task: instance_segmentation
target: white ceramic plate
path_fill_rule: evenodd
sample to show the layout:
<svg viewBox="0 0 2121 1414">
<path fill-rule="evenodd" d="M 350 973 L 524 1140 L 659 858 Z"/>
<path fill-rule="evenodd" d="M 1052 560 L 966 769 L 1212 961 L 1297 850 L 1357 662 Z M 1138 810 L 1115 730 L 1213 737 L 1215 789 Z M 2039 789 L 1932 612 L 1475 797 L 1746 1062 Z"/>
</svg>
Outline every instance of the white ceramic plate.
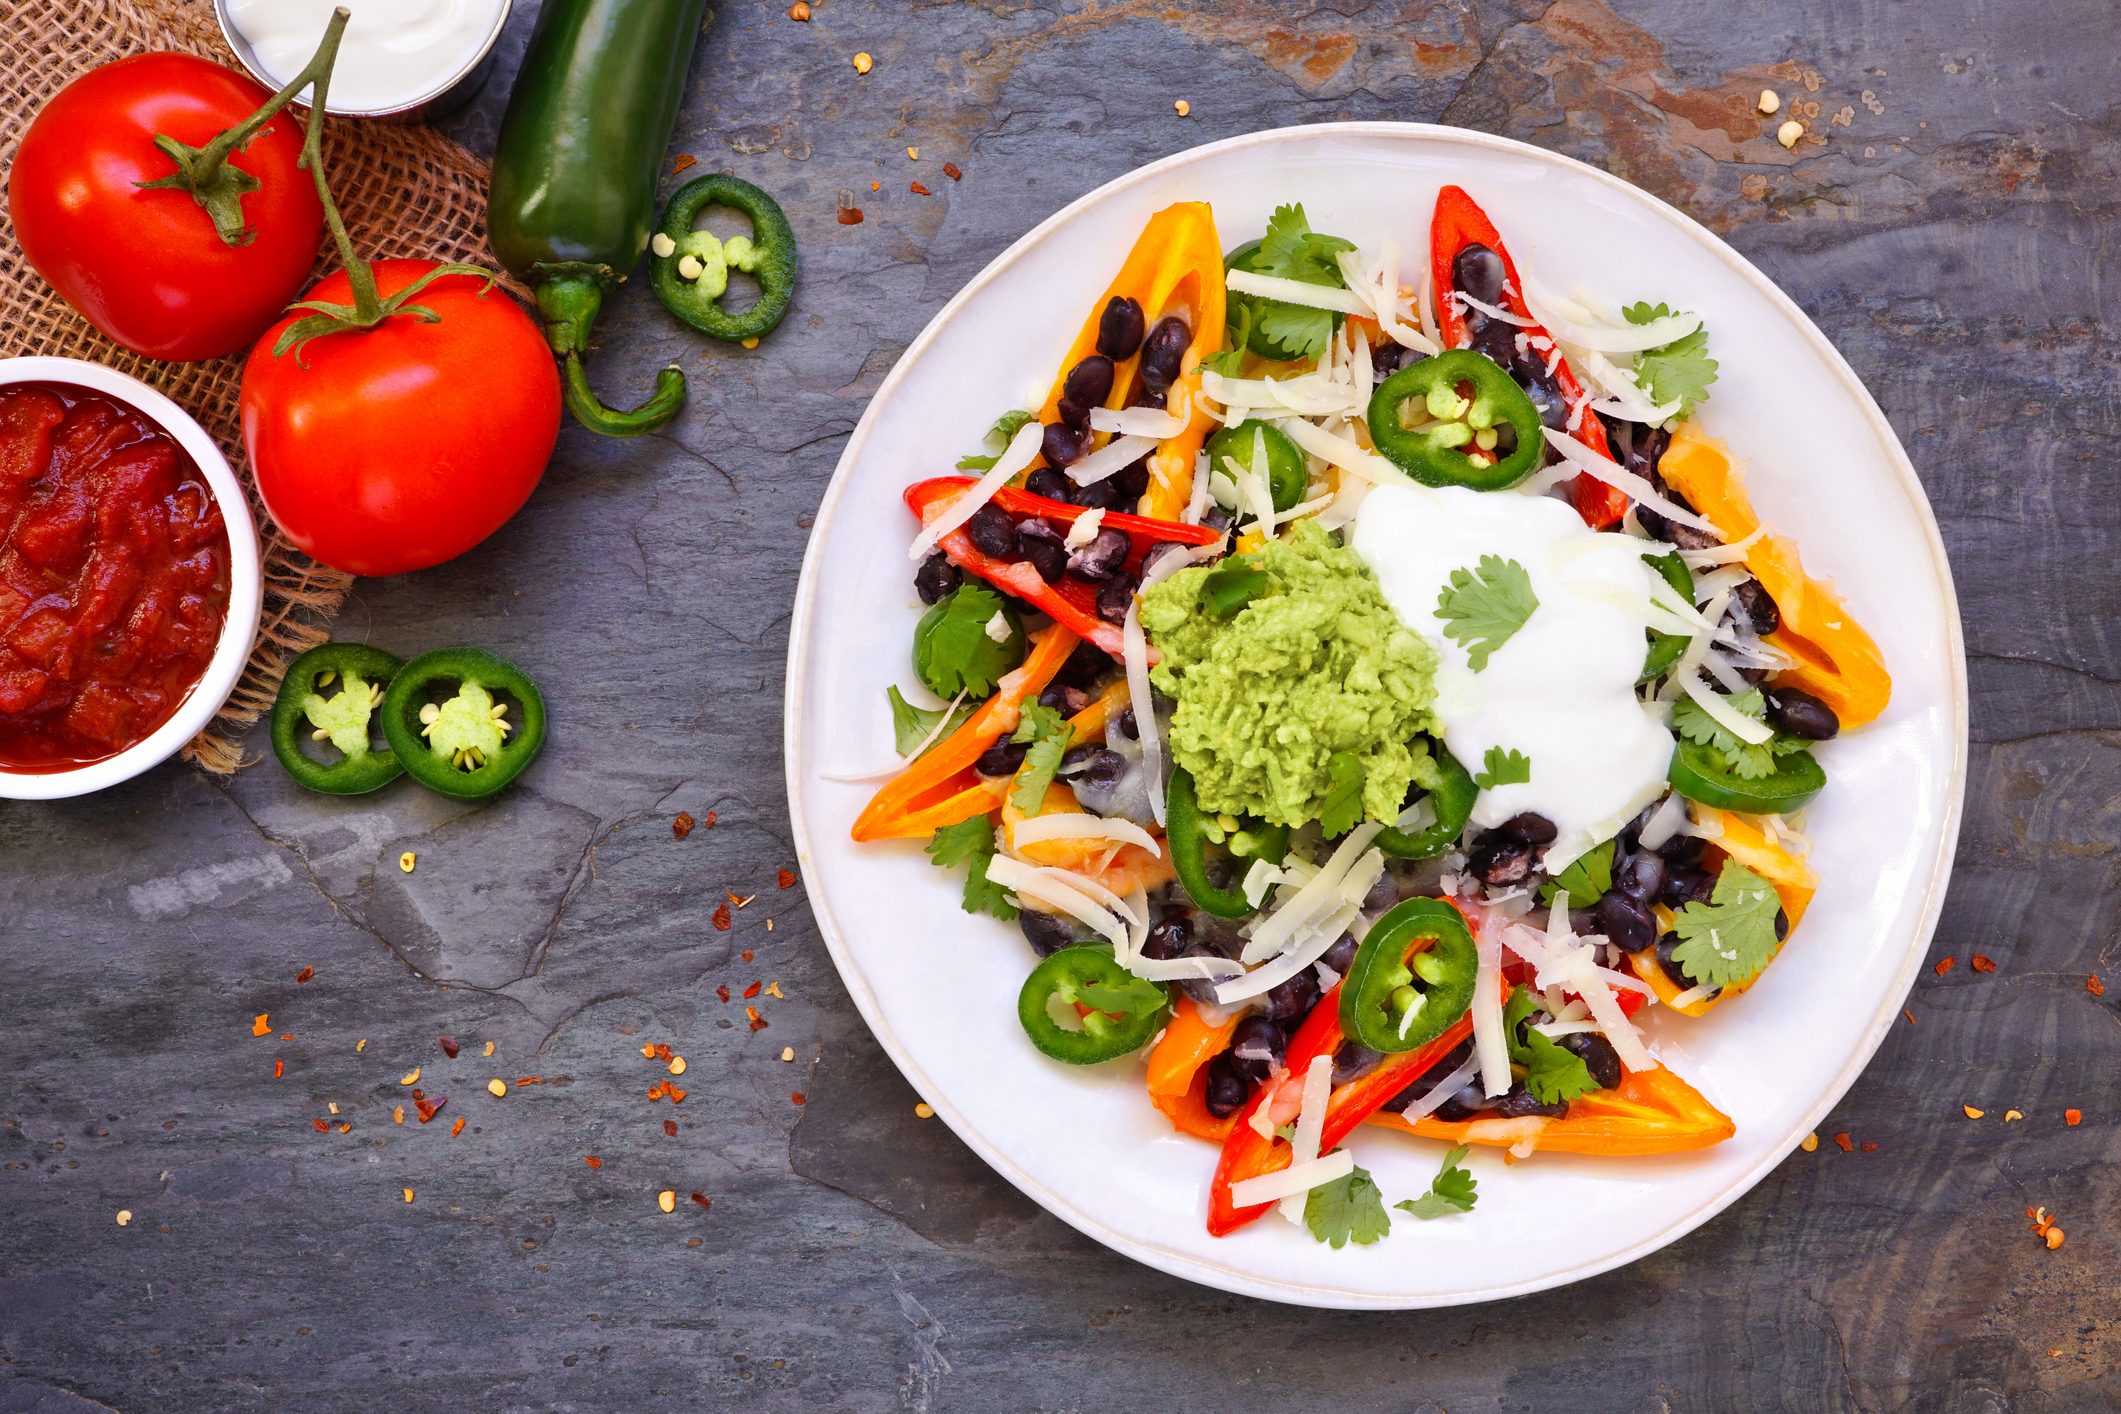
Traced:
<svg viewBox="0 0 2121 1414">
<path fill-rule="evenodd" d="M 1899 1012 L 1938 916 L 1956 839 L 1968 721 L 1963 652 L 1949 568 L 1924 494 L 1893 432 L 1850 369 L 1806 316 L 1743 258 L 1675 209 L 1593 168 L 1519 143 L 1445 127 L 1349 123 L 1278 130 L 1193 149 L 1120 178 L 1069 206 L 1007 249 L 938 314 L 885 381 L 848 443 L 816 521 L 795 606 L 787 691 L 787 769 L 796 842 L 818 923 L 849 990 L 883 1046 L 944 1120 L 994 1168 L 1053 1213 L 1116 1250 L 1191 1281 L 1276 1300 L 1346 1308 L 1412 1308 L 1480 1301 L 1564 1284 L 1634 1260 L 1682 1236 L 1737 1199 L 1796 1146 L 1854 1080 Z M 1520 267 L 1549 289 L 1584 285 L 1616 300 L 1661 299 L 1704 315 L 1722 371 L 1702 420 L 1749 462 L 1752 495 L 1768 523 L 1797 537 L 1809 566 L 1832 577 L 1883 648 L 1896 685 L 1881 721 L 1819 751 L 1833 782 L 1808 819 L 1823 884 L 1797 938 L 1749 995 L 1696 1024 L 1668 1015 L 1653 1027 L 1658 1052 L 1737 1122 L 1737 1137 L 1703 1154 L 1617 1161 L 1542 1154 L 1506 1170 L 1491 1151 L 1472 1158 L 1482 1195 L 1474 1213 L 1440 1222 L 1397 1221 L 1391 1237 L 1368 1248 L 1332 1250 L 1272 1215 L 1223 1240 L 1202 1227 L 1213 1149 L 1173 1132 L 1145 1100 L 1138 1063 L 1077 1070 L 1045 1061 L 1020 1033 L 1013 1002 L 1033 957 L 1012 926 L 961 912 L 957 884 L 910 844 L 854 847 L 846 831 L 875 785 L 822 778 L 890 762 L 884 688 L 909 681 L 908 640 L 919 610 L 905 548 L 915 525 L 899 497 L 909 482 L 948 470 L 1001 409 L 1037 403 L 1080 322 L 1152 212 L 1178 200 L 1211 200 L 1226 248 L 1259 233 L 1274 204 L 1301 200 L 1314 226 L 1374 249 L 1393 234 L 1408 272 L 1419 271 L 1435 192 L 1444 182 L 1465 185 L 1494 217 Z M 1391 1201 L 1424 1190 L 1443 1146 L 1365 1129 L 1351 1143 Z"/>
</svg>

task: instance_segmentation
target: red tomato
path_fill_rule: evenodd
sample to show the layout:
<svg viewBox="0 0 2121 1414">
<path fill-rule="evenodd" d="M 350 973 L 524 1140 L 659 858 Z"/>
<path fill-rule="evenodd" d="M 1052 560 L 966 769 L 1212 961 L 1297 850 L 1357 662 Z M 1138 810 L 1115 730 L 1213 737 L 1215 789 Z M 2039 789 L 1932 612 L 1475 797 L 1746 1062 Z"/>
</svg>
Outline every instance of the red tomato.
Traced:
<svg viewBox="0 0 2121 1414">
<path fill-rule="evenodd" d="M 245 348 L 296 297 L 316 258 L 324 221 L 310 174 L 297 169 L 303 130 L 294 116 L 283 110 L 230 163 L 263 183 L 240 202 L 252 239 L 234 247 L 221 240 L 208 214 L 186 190 L 137 188 L 178 170 L 173 160 L 153 145 L 158 133 L 199 148 L 261 107 L 271 95 L 250 79 L 190 54 L 154 53 L 108 63 L 75 79 L 48 102 L 23 136 L 8 182 L 9 213 L 23 252 L 37 272 L 98 329 L 136 352 L 164 360 L 195 360 L 226 356 Z"/>
<path fill-rule="evenodd" d="M 241 432 L 259 491 L 272 517 L 299 548 L 326 565 L 359 575 L 393 574 L 432 566 L 461 554 L 505 524 L 537 485 L 557 437 L 562 395 L 556 366 L 538 325 L 504 292 L 467 275 L 447 275 L 424 288 L 412 301 L 440 315 L 436 323 L 397 313 L 370 330 L 326 334 L 279 358 L 272 347 L 300 310 L 262 335 L 245 365 L 240 394 Z M 391 259 L 373 265 L 379 295 L 387 298 L 435 267 L 430 260 Z M 352 289 L 343 270 L 318 283 L 307 299 L 350 305 Z"/>
</svg>

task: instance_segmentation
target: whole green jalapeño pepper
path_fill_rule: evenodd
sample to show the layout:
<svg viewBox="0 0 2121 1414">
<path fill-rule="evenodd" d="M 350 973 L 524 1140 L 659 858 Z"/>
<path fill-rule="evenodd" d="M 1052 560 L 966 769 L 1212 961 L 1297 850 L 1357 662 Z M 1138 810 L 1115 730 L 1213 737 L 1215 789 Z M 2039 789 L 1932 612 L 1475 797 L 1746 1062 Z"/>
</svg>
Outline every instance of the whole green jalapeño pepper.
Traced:
<svg viewBox="0 0 2121 1414">
<path fill-rule="evenodd" d="M 1353 1040 L 1378 1052 L 1411 1052 L 1439 1036 L 1469 1010 L 1478 973 L 1477 949 L 1463 915 L 1452 905 L 1439 899 L 1417 898 L 1401 902 L 1385 914 L 1363 939 L 1341 990 L 1339 1008 L 1342 1030 Z"/>
<path fill-rule="evenodd" d="M 1824 789 L 1827 776 L 1808 750 L 1777 756 L 1771 774 L 1749 778 L 1731 773 L 1713 746 L 1683 740 L 1678 743 L 1667 774 L 1674 789 L 1686 799 L 1716 808 L 1749 814 L 1785 814 L 1801 808 Z"/>
<path fill-rule="evenodd" d="M 1442 774 L 1442 781 L 1427 795 L 1436 817 L 1429 826 L 1411 833 L 1387 826 L 1374 841 L 1383 852 L 1401 859 L 1427 859 L 1446 853 L 1458 843 L 1467 825 L 1479 790 L 1467 771 L 1439 741 L 1431 741 L 1432 752 Z"/>
<path fill-rule="evenodd" d="M 1544 464 L 1546 448 L 1539 411 L 1506 370 L 1471 348 L 1447 351 L 1402 368 L 1375 389 L 1368 410 L 1367 424 L 1376 449 L 1420 483 L 1437 487 L 1462 486 L 1481 491 L 1507 490 Z M 1427 417 L 1411 428 L 1402 415 L 1406 404 L 1415 402 Z"/>
<path fill-rule="evenodd" d="M 658 235 L 653 242 L 652 284 L 657 296 L 672 314 L 698 331 L 731 343 L 761 337 L 777 326 L 788 309 L 796 283 L 798 264 L 794 232 L 780 206 L 763 189 L 724 172 L 698 178 L 676 191 L 665 209 Z M 712 206 L 740 211 L 751 222 L 752 234 L 723 240 L 695 224 L 701 213 Z M 721 307 L 732 269 L 751 275 L 761 288 L 758 300 L 740 314 Z"/>
<path fill-rule="evenodd" d="M 272 711 L 270 737 L 276 759 L 297 783 L 314 792 L 337 795 L 365 794 L 389 783 L 407 770 L 389 746 L 375 744 L 372 733 L 376 711 L 384 699 L 384 689 L 403 665 L 396 657 L 365 645 L 332 641 L 303 653 L 288 667 Z M 305 739 L 327 744 L 338 760 L 322 762 L 303 748 Z"/>
<path fill-rule="evenodd" d="M 1033 969 L 1019 994 L 1019 1021 L 1035 1046 L 1045 1055 L 1067 1064 L 1086 1065 L 1116 1059 L 1142 1049 L 1162 1026 L 1170 1006 L 1165 988 L 1137 977 L 1121 968 L 1108 947 L 1078 943 L 1050 954 Z M 1076 1018 L 1073 1026 L 1063 1023 L 1068 1015 Z"/>
<path fill-rule="evenodd" d="M 528 676 L 512 664 L 476 648 L 441 649 L 416 658 L 398 671 L 381 703 L 385 737 L 412 777 L 439 793 L 465 800 L 486 799 L 510 783 L 538 754 L 546 734 L 546 712 L 540 693 Z M 514 702 L 496 701 L 496 691 Z"/>
<path fill-rule="evenodd" d="M 1240 889 L 1226 889 L 1215 884 L 1207 871 L 1207 823 L 1199 809 L 1194 782 L 1185 769 L 1175 766 L 1171 769 L 1166 801 L 1165 842 L 1177 880 L 1199 910 L 1227 920 L 1246 917 L 1256 911 Z M 1268 840 L 1259 857 L 1265 857 L 1274 844 Z M 1285 851 L 1287 837 L 1283 835 L 1279 846 Z"/>
<path fill-rule="evenodd" d="M 1684 635 L 1659 632 L 1652 630 L 1644 665 L 1637 684 L 1649 682 L 1669 672 L 1683 655 L 1691 639 Z M 1690 570 L 1678 551 L 1645 558 L 1645 562 L 1678 594 L 1683 603 L 1693 604 L 1694 586 Z"/>
<path fill-rule="evenodd" d="M 1206 443 L 1212 470 L 1224 470 L 1225 458 L 1250 471 L 1262 473 L 1268 484 L 1275 511 L 1286 512 L 1302 502 L 1309 483 L 1309 473 L 1304 455 L 1288 435 L 1272 424 L 1264 421 L 1249 421 L 1217 431 Z"/>
</svg>

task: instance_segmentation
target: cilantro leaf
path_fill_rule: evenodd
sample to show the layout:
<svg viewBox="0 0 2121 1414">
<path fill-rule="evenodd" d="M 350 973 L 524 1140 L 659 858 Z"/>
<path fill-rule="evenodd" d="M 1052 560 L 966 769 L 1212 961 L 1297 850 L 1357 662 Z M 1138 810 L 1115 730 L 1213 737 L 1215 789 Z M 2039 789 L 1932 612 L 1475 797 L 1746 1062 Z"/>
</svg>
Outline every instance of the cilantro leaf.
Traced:
<svg viewBox="0 0 2121 1414">
<path fill-rule="evenodd" d="M 1484 790 L 1511 784 L 1527 783 L 1530 779 L 1530 763 L 1528 757 L 1513 749 L 1506 751 L 1498 746 L 1491 746 L 1484 755 L 1483 769 L 1473 776 L 1475 785 Z"/>
<path fill-rule="evenodd" d="M 1009 903 L 1005 890 L 988 879 L 987 866 L 995 852 L 993 825 L 988 816 L 980 815 L 936 830 L 925 850 L 938 867 L 954 868 L 961 864 L 969 864 L 962 905 L 967 913 L 986 913 L 1006 921 L 1016 919 L 1017 909 Z"/>
<path fill-rule="evenodd" d="M 1335 258 L 1339 253 L 1356 249 L 1351 241 L 1312 231 L 1301 204 L 1291 203 L 1276 208 L 1259 243 L 1241 267 L 1255 273 L 1333 288 L 1345 286 Z M 1232 308 L 1245 308 L 1256 321 L 1256 333 L 1283 358 L 1309 359 L 1321 356 L 1341 318 L 1329 311 L 1272 300 L 1238 296 L 1231 299 Z M 1242 348 L 1254 331 L 1249 324 L 1236 347 Z"/>
<path fill-rule="evenodd" d="M 1336 315 L 1330 311 L 1278 301 L 1262 301 L 1258 316 L 1258 331 L 1291 359 L 1315 359 L 1321 357 L 1334 332 Z"/>
<path fill-rule="evenodd" d="M 1469 1145 L 1458 1145 L 1447 1152 L 1440 1169 L 1426 1193 L 1415 1199 L 1403 1200 L 1393 1206 L 1419 1219 L 1428 1220 L 1471 1211 L 1477 1202 L 1477 1179 L 1460 1164 L 1469 1152 Z"/>
<path fill-rule="evenodd" d="M 1048 788 L 1054 779 L 1072 738 L 1073 729 L 1057 708 L 1034 703 L 1023 708 L 1017 728 L 1010 741 L 1029 745 L 1009 796 L 1011 803 L 1021 814 L 1034 815 L 1040 811 Z"/>
<path fill-rule="evenodd" d="M 1001 415 L 983 437 L 982 444 L 990 450 L 984 453 L 968 454 L 957 462 L 957 469 L 969 471 L 990 471 L 998 462 L 1000 455 L 1023 426 L 1033 420 L 1034 414 L 1029 410 L 1013 409 Z"/>
<path fill-rule="evenodd" d="M 1016 612 L 998 593 L 970 579 L 926 612 L 915 626 L 912 659 L 916 676 L 933 694 L 948 701 L 962 693 L 981 700 L 994 692 L 1001 677 L 1022 663 L 1029 645 Z M 989 631 L 998 614 L 1006 633 L 999 641 Z"/>
<path fill-rule="evenodd" d="M 1320 809 L 1319 822 L 1321 830 L 1329 839 L 1348 833 L 1363 817 L 1363 792 L 1365 772 L 1360 760 L 1351 752 L 1335 752 L 1328 760 L 1329 784 Z"/>
<path fill-rule="evenodd" d="M 1255 317 L 1251 301 L 1233 300 L 1228 303 L 1228 317 L 1225 328 L 1225 348 L 1202 361 L 1201 369 L 1227 377 L 1240 377 Z"/>
<path fill-rule="evenodd" d="M 1690 333 L 1669 344 L 1636 354 L 1632 372 L 1645 394 L 1655 404 L 1679 402 L 1677 418 L 1685 418 L 1708 396 L 1708 389 L 1718 376 L 1718 363 L 1707 354 L 1707 329 L 1704 323 Z M 1646 324 L 1674 313 L 1667 305 L 1639 302 L 1621 311 L 1629 323 Z"/>
<path fill-rule="evenodd" d="M 959 703 L 954 712 L 950 708 L 928 709 L 917 707 L 906 700 L 895 684 L 886 690 L 892 716 L 895 749 L 901 757 L 906 757 L 931 739 L 939 743 L 979 709 L 969 701 Z M 935 725 L 947 715 L 951 720 L 939 731 Z"/>
<path fill-rule="evenodd" d="M 1557 896 L 1566 893 L 1569 907 L 1589 907 L 1611 887 L 1615 842 L 1608 840 L 1582 855 L 1541 886 L 1540 897 L 1542 905 L 1551 906 Z"/>
<path fill-rule="evenodd" d="M 1776 920 L 1782 904 L 1774 888 L 1758 874 L 1733 859 L 1725 859 L 1708 903 L 1690 902 L 1675 916 L 1674 929 L 1682 940 L 1673 950 L 1673 958 L 1696 982 L 1717 987 L 1741 985 L 1758 976 L 1779 949 Z"/>
<path fill-rule="evenodd" d="M 1521 985 L 1513 989 L 1504 1009 L 1504 1033 L 1511 1061 L 1525 1068 L 1524 1082 L 1528 1092 L 1543 1105 L 1569 1101 L 1600 1088 L 1581 1058 L 1528 1024 L 1537 1006 L 1530 990 Z"/>
<path fill-rule="evenodd" d="M 1445 622 L 1444 633 L 1466 648 L 1472 671 L 1483 671 L 1491 654 L 1510 639 L 1539 607 L 1528 573 L 1519 562 L 1491 555 L 1483 555 L 1474 569 L 1461 567 L 1451 573 L 1447 586 L 1439 593 L 1437 613 Z"/>
<path fill-rule="evenodd" d="M 1682 696 L 1673 703 L 1673 728 L 1685 740 L 1710 747 L 1719 766 L 1739 779 L 1761 779 L 1774 773 L 1776 758 L 1808 749 L 1806 741 L 1778 732 L 1762 744 L 1747 743 L 1734 735 L 1689 696 Z M 1765 705 L 1762 691 L 1756 689 L 1724 697 L 1725 703 L 1738 713 L 1756 720 L 1765 720 Z"/>
<path fill-rule="evenodd" d="M 1076 987 L 1076 999 L 1085 1005 L 1111 1016 L 1127 1016 L 1144 1014 L 1161 1009 L 1169 1000 L 1163 988 L 1146 980 L 1130 976 L 1118 984 L 1093 982 Z"/>
<path fill-rule="evenodd" d="M 1375 1243 L 1390 1233 L 1390 1219 L 1384 1208 L 1381 1192 L 1368 1172 L 1358 1165 L 1345 1175 L 1309 1190 L 1303 1210 L 1306 1224 L 1316 1239 L 1338 1250 L 1351 1241 L 1359 1246 Z"/>
</svg>

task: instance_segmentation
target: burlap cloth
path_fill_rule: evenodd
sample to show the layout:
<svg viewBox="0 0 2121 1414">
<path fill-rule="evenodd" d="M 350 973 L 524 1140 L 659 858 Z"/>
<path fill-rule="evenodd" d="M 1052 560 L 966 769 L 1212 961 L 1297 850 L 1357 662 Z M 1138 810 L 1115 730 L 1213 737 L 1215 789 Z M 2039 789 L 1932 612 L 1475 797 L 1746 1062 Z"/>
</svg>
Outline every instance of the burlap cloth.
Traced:
<svg viewBox="0 0 2121 1414">
<path fill-rule="evenodd" d="M 315 563 L 286 543 L 258 500 L 240 447 L 237 406 L 242 357 L 199 363 L 162 363 L 133 354 L 101 335 L 59 298 L 24 260 L 0 204 L 0 356 L 43 354 L 83 358 L 120 369 L 164 391 L 203 423 L 246 483 L 262 538 L 264 585 L 259 642 L 233 696 L 182 755 L 212 772 L 228 774 L 242 765 L 239 737 L 271 704 L 286 666 L 296 654 L 325 640 L 352 577 Z M 328 124 L 325 148 L 332 193 L 363 255 L 419 256 L 492 263 L 485 241 L 486 163 L 421 124 L 384 124 L 341 118 Z M 47 100 L 75 76 L 110 59 L 152 50 L 182 50 L 237 67 L 220 34 L 209 0 L 7 0 L 0 32 L 0 173 L 9 169 L 22 131 Z M 318 274 L 337 262 L 327 240 L 319 255 Z"/>
</svg>

